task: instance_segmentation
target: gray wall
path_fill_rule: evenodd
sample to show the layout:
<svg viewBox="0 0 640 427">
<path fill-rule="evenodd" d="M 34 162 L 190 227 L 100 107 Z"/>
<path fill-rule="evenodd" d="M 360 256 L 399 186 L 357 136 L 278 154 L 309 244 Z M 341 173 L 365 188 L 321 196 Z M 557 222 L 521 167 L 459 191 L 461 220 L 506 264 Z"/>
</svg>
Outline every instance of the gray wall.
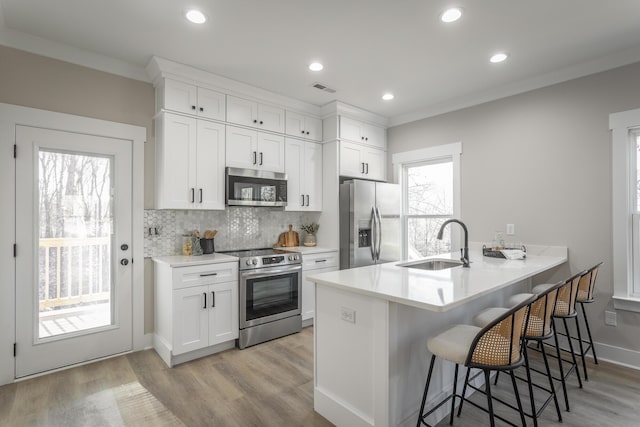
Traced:
<svg viewBox="0 0 640 427">
<path fill-rule="evenodd" d="M 153 137 L 154 89 L 151 84 L 118 76 L 88 68 L 6 47 L 0 45 L 0 102 L 5 103 L 141 126 L 147 128 L 147 142 L 145 146 L 145 207 L 153 208 L 154 186 L 154 141 Z M 152 278 L 149 265 L 145 264 L 145 333 L 153 332 L 153 315 Z"/>
<path fill-rule="evenodd" d="M 471 240 L 491 242 L 495 230 L 504 230 L 507 223 L 515 224 L 516 240 L 536 244 L 565 245 L 569 247 L 569 264 L 543 277 L 537 281 L 561 280 L 571 272 L 577 272 L 600 261 L 604 261 L 596 286 L 596 302 L 588 308 L 596 341 L 625 349 L 640 351 L 640 314 L 618 310 L 618 327 L 604 326 L 604 309 L 612 309 L 611 152 L 608 125 L 609 114 L 640 107 L 640 62 L 631 65 L 434 117 L 391 128 L 388 132 L 389 170 L 393 153 L 461 141 L 463 148 L 461 167 L 462 217 L 469 227 Z"/>
</svg>

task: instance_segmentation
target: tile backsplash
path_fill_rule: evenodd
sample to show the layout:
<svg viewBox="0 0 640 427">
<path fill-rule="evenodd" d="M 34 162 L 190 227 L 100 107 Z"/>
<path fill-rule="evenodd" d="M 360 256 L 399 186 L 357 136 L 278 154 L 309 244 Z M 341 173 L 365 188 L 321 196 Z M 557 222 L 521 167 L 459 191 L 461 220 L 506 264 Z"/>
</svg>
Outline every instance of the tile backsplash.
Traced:
<svg viewBox="0 0 640 427">
<path fill-rule="evenodd" d="M 218 233 L 215 239 L 215 251 L 269 247 L 277 242 L 279 234 L 288 230 L 288 225 L 292 224 L 294 230 L 299 232 L 302 240 L 304 233 L 299 229 L 302 223 L 318 222 L 319 212 L 286 212 L 279 208 L 251 207 L 228 207 L 223 211 L 150 210 L 144 210 L 144 256 L 149 257 L 181 254 L 182 242 L 182 235 L 195 229 L 199 229 L 202 235 L 206 229 L 214 230 L 218 229 Z"/>
</svg>

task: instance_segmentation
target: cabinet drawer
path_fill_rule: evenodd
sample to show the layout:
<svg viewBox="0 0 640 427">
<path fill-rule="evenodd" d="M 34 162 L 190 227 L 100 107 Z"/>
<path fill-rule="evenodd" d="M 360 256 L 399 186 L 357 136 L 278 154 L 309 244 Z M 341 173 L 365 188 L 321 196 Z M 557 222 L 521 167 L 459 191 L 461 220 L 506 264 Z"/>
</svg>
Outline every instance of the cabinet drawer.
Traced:
<svg viewBox="0 0 640 427">
<path fill-rule="evenodd" d="M 238 280 L 238 262 L 226 263 L 211 264 L 183 267 L 178 267 L 173 269 L 173 289 L 179 289 L 206 284 L 229 282 Z"/>
<path fill-rule="evenodd" d="M 333 268 L 338 267 L 339 261 L 338 252 L 332 252 L 320 253 L 303 255 L 303 270 L 304 272 L 320 269 L 329 268 Z"/>
</svg>

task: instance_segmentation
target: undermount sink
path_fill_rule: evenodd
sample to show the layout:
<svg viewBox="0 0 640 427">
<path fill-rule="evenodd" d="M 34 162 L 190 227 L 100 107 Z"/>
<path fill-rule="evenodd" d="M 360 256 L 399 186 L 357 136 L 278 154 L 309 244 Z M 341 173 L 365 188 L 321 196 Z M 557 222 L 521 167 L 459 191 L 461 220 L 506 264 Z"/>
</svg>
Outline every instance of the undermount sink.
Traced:
<svg viewBox="0 0 640 427">
<path fill-rule="evenodd" d="M 454 260 L 448 259 L 430 259 L 428 260 L 424 260 L 411 262 L 397 265 L 401 267 L 412 268 L 426 270 L 440 270 L 452 268 L 464 265 L 461 261 Z"/>
</svg>

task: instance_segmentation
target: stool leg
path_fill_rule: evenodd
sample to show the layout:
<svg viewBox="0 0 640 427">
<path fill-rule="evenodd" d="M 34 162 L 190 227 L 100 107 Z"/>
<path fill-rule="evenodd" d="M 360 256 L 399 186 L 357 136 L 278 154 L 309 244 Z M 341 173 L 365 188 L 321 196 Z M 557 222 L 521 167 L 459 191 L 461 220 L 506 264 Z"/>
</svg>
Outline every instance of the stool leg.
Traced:
<svg viewBox="0 0 640 427">
<path fill-rule="evenodd" d="M 588 375 L 585 357 L 585 350 L 584 350 L 582 338 L 581 331 L 579 324 L 579 320 L 577 314 L 575 318 L 575 320 L 578 337 L 578 340 L 583 370 L 585 381 L 588 381 Z"/>
<path fill-rule="evenodd" d="M 431 378 L 436 357 L 435 355 L 432 355 L 428 372 L 427 382 L 426 382 L 422 400 L 421 406 L 417 423 L 417 427 L 420 427 L 424 420 L 422 419 L 426 402 L 428 390 Z"/>
<path fill-rule="evenodd" d="M 557 329 L 555 323 L 555 318 L 552 317 L 552 323 L 554 331 L 554 338 L 559 367 L 560 374 L 560 378 L 563 390 L 565 402 L 565 407 L 567 412 L 570 412 L 568 396 L 564 374 L 562 358 L 558 338 Z"/>
<path fill-rule="evenodd" d="M 554 402 L 556 409 L 558 417 L 559 422 L 562 422 L 562 418 L 557 397 L 549 364 L 544 345 L 542 345 L 542 353 L 547 375 L 549 382 L 551 392 L 553 395 Z"/>
<path fill-rule="evenodd" d="M 526 422 L 524 413 L 521 400 L 519 394 L 516 381 L 515 375 L 513 371 L 514 370 L 509 370 L 510 374 L 514 391 L 515 396 L 521 419 L 523 427 L 526 427 Z"/>
<path fill-rule="evenodd" d="M 465 377 L 465 381 L 462 392 L 460 404 L 458 410 L 457 416 L 460 417 L 462 409 L 463 404 L 465 400 L 467 385 L 468 385 L 471 369 L 472 368 L 467 368 L 467 372 Z"/>
<path fill-rule="evenodd" d="M 538 427 L 537 416 L 537 411 L 535 406 L 535 402 L 534 398 L 532 381 L 531 377 L 530 368 L 528 357 L 527 347 L 526 342 L 523 347 L 523 351 L 525 363 L 525 367 L 527 376 L 527 380 L 530 398 L 531 410 L 534 426 L 534 427 Z M 544 352 L 544 346 L 542 346 L 543 350 Z"/>
<path fill-rule="evenodd" d="M 579 385 L 580 388 L 583 388 L 583 386 L 579 369 L 575 355 L 571 336 L 569 331 L 567 322 L 566 318 L 563 318 L 563 321 L 565 329 L 566 335 L 568 339 L 569 346 L 572 359 Z"/>
<path fill-rule="evenodd" d="M 452 400 L 451 408 L 450 419 L 449 425 L 453 425 L 453 420 L 455 408 L 455 403 L 457 387 L 458 375 L 459 366 L 456 362 L 455 366 L 453 387 Z"/>
<path fill-rule="evenodd" d="M 491 427 L 495 427 L 495 423 L 493 407 L 492 401 L 491 390 L 490 377 L 489 370 L 484 369 L 485 383 L 485 389 L 487 398 L 488 410 L 490 417 L 490 423 Z"/>
<path fill-rule="evenodd" d="M 592 337 L 588 320 L 584 306 L 584 303 L 580 303 L 581 309 L 584 319 L 587 332 L 589 339 L 590 346 L 594 359 L 595 364 L 598 364 L 598 361 L 596 355 Z"/>
</svg>

